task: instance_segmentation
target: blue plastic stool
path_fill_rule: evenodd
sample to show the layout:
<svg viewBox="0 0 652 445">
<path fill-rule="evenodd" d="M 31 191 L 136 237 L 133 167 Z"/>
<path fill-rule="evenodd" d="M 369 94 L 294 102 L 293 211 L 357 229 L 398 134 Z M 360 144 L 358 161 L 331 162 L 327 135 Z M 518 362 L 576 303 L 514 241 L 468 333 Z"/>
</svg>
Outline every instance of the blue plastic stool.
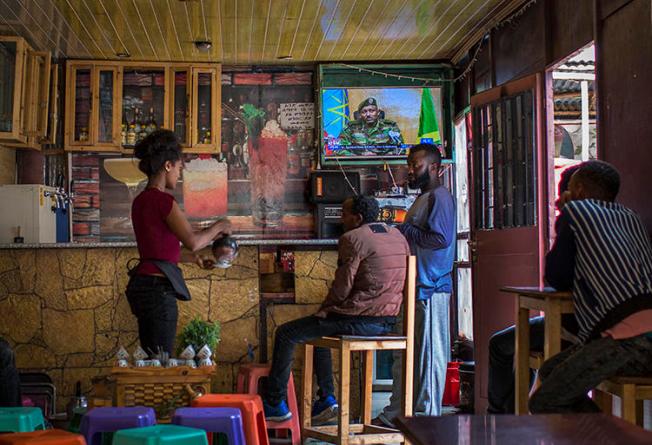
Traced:
<svg viewBox="0 0 652 445">
<path fill-rule="evenodd" d="M 36 407 L 0 407 L 0 431 L 5 432 L 32 432 L 38 429 L 45 429 L 45 423 L 41 409 Z"/>
<path fill-rule="evenodd" d="M 102 445 L 102 433 L 112 433 L 122 429 L 149 426 L 156 424 L 155 410 L 147 407 L 98 407 L 92 409 L 83 416 L 81 423 L 80 432 L 85 438 L 88 445 Z"/>
<path fill-rule="evenodd" d="M 173 425 L 156 425 L 146 427 L 125 429 L 117 431 L 114 435 L 112 445 L 208 445 L 206 432 L 202 430 L 183 426 Z"/>
<path fill-rule="evenodd" d="M 226 435 L 229 445 L 246 445 L 243 428 L 241 412 L 236 408 L 216 407 L 208 408 L 180 408 L 176 410 L 172 419 L 172 424 L 182 425 L 190 427 L 203 429 L 208 433 L 221 433 Z"/>
</svg>

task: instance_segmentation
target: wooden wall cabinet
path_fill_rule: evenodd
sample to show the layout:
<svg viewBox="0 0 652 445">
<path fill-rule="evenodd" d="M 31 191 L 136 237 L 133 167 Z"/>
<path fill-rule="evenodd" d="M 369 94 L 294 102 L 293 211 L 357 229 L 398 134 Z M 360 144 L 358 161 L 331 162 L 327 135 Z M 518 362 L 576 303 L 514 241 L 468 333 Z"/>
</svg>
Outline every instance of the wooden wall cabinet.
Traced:
<svg viewBox="0 0 652 445">
<path fill-rule="evenodd" d="M 49 124 L 49 113 L 51 58 L 48 52 L 34 51 L 23 38 L 10 36 L 0 36 L 0 144 L 20 148 L 28 148 L 41 149 L 40 144 L 45 143 L 53 130 Z"/>
<path fill-rule="evenodd" d="M 131 153 L 136 142 L 156 128 L 168 128 L 176 133 L 184 151 L 192 153 L 214 153 L 220 151 L 221 95 L 221 70 L 218 64 L 197 64 L 136 62 L 69 61 L 67 65 L 65 132 L 65 149 L 71 151 L 110 151 Z"/>
</svg>

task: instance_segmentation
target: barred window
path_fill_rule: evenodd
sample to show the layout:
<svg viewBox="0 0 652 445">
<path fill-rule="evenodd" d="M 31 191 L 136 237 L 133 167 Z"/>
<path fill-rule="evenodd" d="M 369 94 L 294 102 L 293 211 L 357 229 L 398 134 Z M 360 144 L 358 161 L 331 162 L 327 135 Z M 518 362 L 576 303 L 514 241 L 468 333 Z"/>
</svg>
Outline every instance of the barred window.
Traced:
<svg viewBox="0 0 652 445">
<path fill-rule="evenodd" d="M 536 157 L 534 97 L 532 91 L 526 91 L 515 95 L 504 97 L 494 102 L 473 108 L 473 156 L 475 207 L 475 228 L 480 229 L 495 229 L 536 225 Z"/>
</svg>

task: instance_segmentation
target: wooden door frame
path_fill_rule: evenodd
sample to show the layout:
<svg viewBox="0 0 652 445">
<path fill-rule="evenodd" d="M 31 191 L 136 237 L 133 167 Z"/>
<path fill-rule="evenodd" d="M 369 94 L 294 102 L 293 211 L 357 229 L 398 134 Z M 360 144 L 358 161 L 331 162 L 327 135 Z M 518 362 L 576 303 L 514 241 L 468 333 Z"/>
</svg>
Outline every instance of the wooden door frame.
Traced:
<svg viewBox="0 0 652 445">
<path fill-rule="evenodd" d="M 536 187 L 536 200 L 539 253 L 539 285 L 543 286 L 544 266 L 544 257 L 548 244 L 547 240 L 549 232 L 547 221 L 549 195 L 547 186 L 549 176 L 546 125 L 545 80 L 545 72 L 530 75 L 484 91 L 471 97 L 471 114 L 474 108 L 497 100 L 502 97 L 512 95 L 529 90 L 533 90 L 535 102 L 534 107 L 536 114 L 535 119 L 536 167 L 537 178 Z M 471 191 L 471 239 L 475 241 L 476 228 L 475 201 L 475 191 L 473 187 Z M 473 165 L 474 159 L 474 154 L 472 149 L 468 158 L 470 169 L 469 175 L 470 187 L 474 186 L 475 180 Z"/>
</svg>

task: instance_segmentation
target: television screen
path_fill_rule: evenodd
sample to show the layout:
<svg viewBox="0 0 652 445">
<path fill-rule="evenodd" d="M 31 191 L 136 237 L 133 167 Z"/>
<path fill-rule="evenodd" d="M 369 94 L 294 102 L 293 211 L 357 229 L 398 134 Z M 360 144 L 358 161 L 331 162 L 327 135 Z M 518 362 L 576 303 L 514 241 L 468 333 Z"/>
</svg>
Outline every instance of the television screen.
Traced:
<svg viewBox="0 0 652 445">
<path fill-rule="evenodd" d="M 323 156 L 324 160 L 352 160 L 404 158 L 407 154 L 409 147 L 421 143 L 441 143 L 440 129 L 443 129 L 441 88 L 424 88 L 387 87 L 383 88 L 328 88 L 322 90 L 322 106 Z"/>
</svg>

